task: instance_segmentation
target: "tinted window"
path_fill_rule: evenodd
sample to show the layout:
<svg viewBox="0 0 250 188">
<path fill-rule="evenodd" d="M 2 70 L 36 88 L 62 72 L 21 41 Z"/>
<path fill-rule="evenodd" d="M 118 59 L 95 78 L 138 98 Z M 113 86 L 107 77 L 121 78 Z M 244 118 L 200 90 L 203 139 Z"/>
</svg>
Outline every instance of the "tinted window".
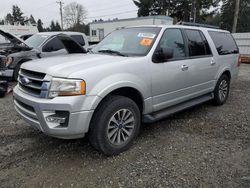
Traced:
<svg viewBox="0 0 250 188">
<path fill-rule="evenodd" d="M 51 40 L 44 46 L 42 51 L 45 52 L 52 52 L 57 51 L 65 48 L 64 47 L 64 46 L 62 42 L 56 37 Z"/>
<path fill-rule="evenodd" d="M 237 46 L 231 34 L 229 33 L 218 32 L 210 31 L 209 33 L 215 45 L 219 55 L 225 55 L 230 54 L 239 53 L 238 47 Z"/>
<path fill-rule="evenodd" d="M 82 46 L 86 45 L 85 44 L 85 42 L 82 35 L 71 35 L 72 38 Z"/>
<path fill-rule="evenodd" d="M 203 33 L 201 31 L 200 34 L 202 38 L 204 45 L 205 45 L 206 55 L 212 55 L 212 53 L 209 45 L 208 42 L 205 37 Z"/>
<path fill-rule="evenodd" d="M 185 49 L 184 42 L 181 31 L 178 29 L 167 29 L 163 35 L 161 40 L 160 43 L 160 47 L 163 48 L 169 48 L 173 49 L 174 54 L 173 55 L 173 59 L 185 57 Z"/>
<path fill-rule="evenodd" d="M 206 50 L 205 46 L 204 41 L 201 36 L 199 31 L 197 30 L 185 30 L 187 35 L 188 41 L 189 55 L 192 56 L 202 56 L 206 55 Z"/>
</svg>

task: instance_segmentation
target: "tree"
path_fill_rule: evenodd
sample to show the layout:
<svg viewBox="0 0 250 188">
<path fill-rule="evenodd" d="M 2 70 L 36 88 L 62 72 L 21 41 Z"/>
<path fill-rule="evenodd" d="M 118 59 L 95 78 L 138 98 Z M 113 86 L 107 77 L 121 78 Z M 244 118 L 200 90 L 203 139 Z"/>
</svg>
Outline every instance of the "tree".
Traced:
<svg viewBox="0 0 250 188">
<path fill-rule="evenodd" d="M 200 22 L 204 21 L 209 14 L 208 12 L 210 11 L 211 7 L 216 7 L 220 1 L 221 0 L 184 0 L 186 1 L 180 0 L 133 0 L 135 4 L 139 9 L 138 10 L 138 16 L 159 15 L 168 15 L 176 18 L 176 20 L 181 21 L 195 21 L 193 20 Z"/>
<path fill-rule="evenodd" d="M 75 26 L 83 24 L 85 19 L 86 19 L 87 13 L 87 12 L 83 5 L 79 4 L 75 2 L 72 2 L 64 7 L 64 13 L 63 15 L 65 24 L 69 27 L 75 27 Z"/>
<path fill-rule="evenodd" d="M 48 30 L 52 31 L 56 31 L 56 29 L 55 22 L 52 20 L 49 28 L 51 28 Z"/>
<path fill-rule="evenodd" d="M 38 19 L 37 23 L 37 27 L 39 32 L 43 32 L 44 31 L 43 24 L 41 20 L 42 19 Z"/>
<path fill-rule="evenodd" d="M 24 22 L 23 12 L 21 10 L 17 5 L 13 5 L 12 10 L 12 14 L 14 23 L 18 23 L 23 24 Z"/>
<path fill-rule="evenodd" d="M 137 17 L 145 16 L 149 16 L 151 12 L 151 7 L 152 9 L 153 3 L 155 1 L 151 0 L 133 0 L 134 4 L 139 8 L 138 11 L 137 15 L 139 16 Z"/>
<path fill-rule="evenodd" d="M 5 18 L 5 22 L 12 25 L 14 24 L 14 20 L 12 14 L 10 13 L 8 13 Z"/>
<path fill-rule="evenodd" d="M 86 25 L 84 23 L 82 24 L 77 24 L 72 27 L 69 27 L 67 30 L 69 31 L 82 32 L 86 34 L 87 36 L 89 33 L 89 25 L 90 24 Z"/>
<path fill-rule="evenodd" d="M 30 16 L 29 20 L 31 24 L 36 24 L 36 22 L 33 16 L 34 15 L 30 15 Z"/>
<path fill-rule="evenodd" d="M 58 21 L 56 21 L 55 27 L 55 31 L 61 31 L 62 30 L 60 25 Z"/>
<path fill-rule="evenodd" d="M 236 1 L 234 0 L 222 0 L 223 4 L 221 10 L 221 16 L 222 28 L 227 30 L 232 31 L 234 20 L 235 11 L 236 3 L 235 5 Z M 239 14 L 237 24 L 236 32 L 249 32 L 250 30 L 250 4 L 249 0 L 241 0 L 239 6 Z"/>
</svg>

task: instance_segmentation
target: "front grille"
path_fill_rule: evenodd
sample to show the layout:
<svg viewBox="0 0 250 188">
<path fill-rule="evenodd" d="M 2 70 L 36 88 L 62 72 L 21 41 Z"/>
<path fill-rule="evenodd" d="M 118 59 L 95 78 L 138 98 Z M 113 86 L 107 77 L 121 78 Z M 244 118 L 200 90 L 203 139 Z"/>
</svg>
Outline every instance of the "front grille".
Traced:
<svg viewBox="0 0 250 188">
<path fill-rule="evenodd" d="M 46 75 L 47 74 L 32 71 L 21 69 L 19 73 L 18 81 L 20 89 L 29 94 L 36 97 L 41 97 L 43 92 L 49 88 L 46 87 L 48 82 L 43 81 Z"/>
</svg>

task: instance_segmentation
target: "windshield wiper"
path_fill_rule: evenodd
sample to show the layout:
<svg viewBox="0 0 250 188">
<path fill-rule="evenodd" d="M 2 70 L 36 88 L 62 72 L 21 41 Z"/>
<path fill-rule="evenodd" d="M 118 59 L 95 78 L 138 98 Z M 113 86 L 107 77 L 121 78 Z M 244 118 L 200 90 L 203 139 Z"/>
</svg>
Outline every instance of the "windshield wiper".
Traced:
<svg viewBox="0 0 250 188">
<path fill-rule="evenodd" d="M 129 55 L 126 55 L 118 51 L 112 50 L 99 50 L 98 52 L 102 53 L 115 54 L 121 56 L 127 57 Z"/>
</svg>

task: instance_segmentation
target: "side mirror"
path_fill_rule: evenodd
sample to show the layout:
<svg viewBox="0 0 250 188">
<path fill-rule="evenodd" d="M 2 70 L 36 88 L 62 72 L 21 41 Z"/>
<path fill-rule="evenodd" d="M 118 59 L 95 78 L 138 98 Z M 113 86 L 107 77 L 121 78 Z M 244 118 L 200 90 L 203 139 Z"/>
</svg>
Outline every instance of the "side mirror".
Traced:
<svg viewBox="0 0 250 188">
<path fill-rule="evenodd" d="M 173 58 L 174 52 L 175 51 L 171 48 L 160 48 L 154 53 L 153 57 L 153 61 L 156 63 L 166 62 L 169 59 Z"/>
</svg>

